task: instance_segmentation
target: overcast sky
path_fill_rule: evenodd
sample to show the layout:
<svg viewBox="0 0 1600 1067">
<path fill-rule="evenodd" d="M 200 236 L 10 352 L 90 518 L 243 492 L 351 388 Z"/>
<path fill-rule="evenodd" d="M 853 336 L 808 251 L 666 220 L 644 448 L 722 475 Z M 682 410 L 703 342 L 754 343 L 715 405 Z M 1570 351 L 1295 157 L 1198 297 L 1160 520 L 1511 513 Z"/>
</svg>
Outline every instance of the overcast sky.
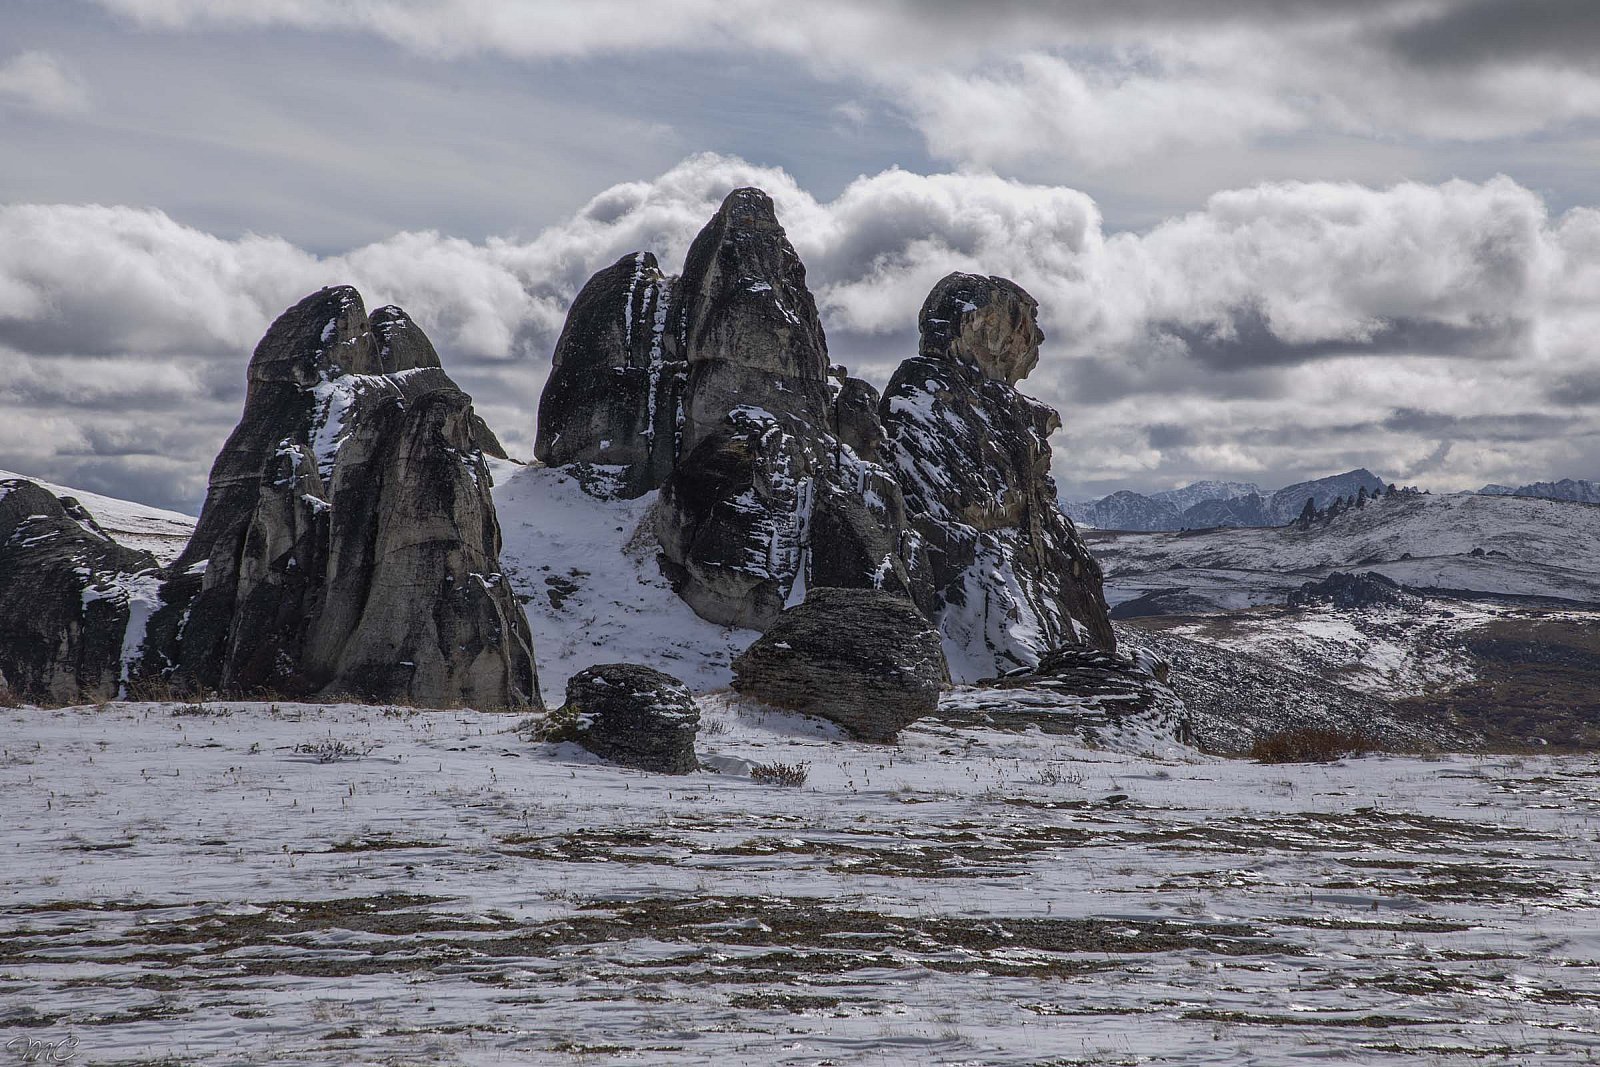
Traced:
<svg viewBox="0 0 1600 1067">
<path fill-rule="evenodd" d="M 815 287 L 834 359 L 879 383 L 915 348 L 914 317 L 929 286 L 950 269 L 1009 275 L 1038 297 L 1047 338 L 1040 366 L 1022 387 L 1062 409 L 1054 472 L 1072 498 L 1214 477 L 1276 485 L 1358 466 L 1441 490 L 1600 473 L 1600 2 L 1571 0 L 745 0 L 0 0 L 0 468 L 192 512 L 213 456 L 238 416 L 248 353 L 276 313 L 323 284 L 353 282 L 372 306 L 399 302 L 429 331 L 450 370 L 516 455 L 530 451 L 536 402 L 568 301 L 589 274 L 628 251 L 651 248 L 671 270 L 729 188 L 753 183 L 770 191 Z"/>
</svg>

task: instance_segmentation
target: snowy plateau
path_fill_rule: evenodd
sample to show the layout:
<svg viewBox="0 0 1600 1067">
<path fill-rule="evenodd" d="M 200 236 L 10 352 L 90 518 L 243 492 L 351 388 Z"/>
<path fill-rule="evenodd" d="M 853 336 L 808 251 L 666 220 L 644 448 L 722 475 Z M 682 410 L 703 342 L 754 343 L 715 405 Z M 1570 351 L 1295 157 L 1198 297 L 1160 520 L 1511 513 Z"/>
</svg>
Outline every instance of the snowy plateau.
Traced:
<svg viewBox="0 0 1600 1067">
<path fill-rule="evenodd" d="M 80 1062 L 134 1064 L 1284 1064 L 1582 1064 L 1600 1056 L 1600 761 L 1583 754 L 1380 754 L 1328 763 L 1271 765 L 1211 755 L 1153 732 L 1096 733 L 1062 729 L 1001 729 L 981 717 L 982 691 L 958 686 L 892 747 L 854 742 L 828 723 L 754 704 L 727 691 L 728 660 L 755 636 L 699 620 L 660 578 L 644 526 L 655 499 L 599 502 L 561 470 L 493 464 L 506 570 L 526 607 L 548 696 L 586 665 L 627 659 L 673 672 L 698 693 L 702 772 L 668 777 L 610 767 L 573 745 L 533 742 L 524 716 L 482 710 L 196 700 L 1 711 L 0 1043 L 56 1042 Z M 1471 684 L 1481 668 L 1463 635 L 1538 618 L 1592 626 L 1600 507 L 1514 498 L 1423 497 L 1385 500 L 1313 528 L 1093 536 L 1113 602 L 1156 604 L 1119 624 L 1124 643 L 1162 642 L 1335 680 L 1346 692 L 1416 700 Z M 1287 611 L 1282 595 L 1312 578 L 1358 566 L 1427 590 L 1408 609 Z M 169 558 L 186 533 L 184 517 L 74 492 L 107 528 Z M 753 768 L 802 767 L 803 785 L 769 784 Z M 1181 591 L 1197 599 L 1175 614 L 1158 602 Z"/>
</svg>

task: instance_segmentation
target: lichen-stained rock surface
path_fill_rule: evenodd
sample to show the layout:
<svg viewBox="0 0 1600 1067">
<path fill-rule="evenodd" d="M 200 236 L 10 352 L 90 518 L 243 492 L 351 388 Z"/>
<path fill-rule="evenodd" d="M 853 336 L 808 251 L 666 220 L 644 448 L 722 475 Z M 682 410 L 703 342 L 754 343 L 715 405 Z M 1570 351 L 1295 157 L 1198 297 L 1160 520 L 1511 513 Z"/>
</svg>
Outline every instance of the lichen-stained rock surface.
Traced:
<svg viewBox="0 0 1600 1067">
<path fill-rule="evenodd" d="M 608 761 L 636 769 L 673 774 L 688 774 L 700 768 L 694 749 L 700 714 L 689 689 L 677 679 L 658 670 L 633 664 L 600 664 L 581 671 L 568 681 L 565 704 L 549 714 L 539 728 L 542 740 L 574 742 Z"/>
<path fill-rule="evenodd" d="M 784 612 L 767 632 L 734 661 L 733 689 L 763 703 L 829 718 L 862 740 L 889 742 L 910 722 L 934 713 L 948 674 L 939 635 L 912 604 L 901 596 L 875 589 L 813 588 L 804 602 Z"/>
<path fill-rule="evenodd" d="M 554 352 L 550 376 L 540 399 L 535 457 L 550 466 L 579 465 L 585 487 L 598 494 L 633 498 L 660 486 L 672 469 L 677 450 L 679 406 L 685 370 L 677 356 L 677 334 L 667 328 L 677 282 L 664 276 L 651 252 L 629 254 L 591 278 L 574 301 Z"/>
<path fill-rule="evenodd" d="M 526 619 L 499 570 L 500 536 L 471 402 L 445 374 L 421 330 L 397 309 L 383 309 L 374 329 L 354 288 L 335 286 L 307 297 L 274 322 L 251 359 L 244 415 L 213 466 L 208 497 L 188 549 L 176 560 L 148 634 L 140 666 L 142 676 L 226 691 L 267 691 L 319 697 L 342 695 L 427 706 L 520 706 L 539 702 Z"/>
<path fill-rule="evenodd" d="M 1013 282 L 953 273 L 935 287 L 922 308 L 920 354 L 900 364 L 884 394 L 880 413 L 889 440 L 884 449 L 902 489 L 909 522 L 924 541 L 931 570 L 938 619 L 956 679 L 969 681 L 1034 664 L 1045 649 L 1076 645 L 1112 650 L 1115 643 L 1102 593 L 1100 569 L 1060 507 L 1050 473 L 1049 435 L 1060 425 L 1056 411 L 1018 391 L 1012 383 L 1035 365 L 1041 334 L 1033 320 L 1037 304 Z"/>
<path fill-rule="evenodd" d="M 114 699 L 121 693 L 126 652 L 136 648 L 159 583 L 159 564 L 152 555 L 116 544 L 72 497 L 59 497 L 29 480 L 0 479 L 0 684 L 18 698 L 38 703 L 71 704 Z"/>
</svg>

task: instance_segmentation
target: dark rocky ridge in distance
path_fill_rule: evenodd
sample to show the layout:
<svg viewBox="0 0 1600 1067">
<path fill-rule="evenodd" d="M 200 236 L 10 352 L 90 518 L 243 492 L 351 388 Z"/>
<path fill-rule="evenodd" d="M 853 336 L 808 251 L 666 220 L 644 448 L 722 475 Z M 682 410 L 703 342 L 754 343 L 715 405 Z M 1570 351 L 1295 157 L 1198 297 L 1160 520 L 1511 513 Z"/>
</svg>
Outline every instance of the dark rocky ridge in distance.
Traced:
<svg viewBox="0 0 1600 1067">
<path fill-rule="evenodd" d="M 28 480 L 0 480 L 0 683 L 18 698 L 45 704 L 69 704 L 115 699 L 122 684 L 124 639 L 134 612 L 148 611 L 159 576 L 159 563 L 149 554 L 116 544 L 71 497 L 59 497 Z"/>
<path fill-rule="evenodd" d="M 445 374 L 425 334 L 397 309 L 381 309 L 374 328 L 355 289 L 336 286 L 311 295 L 284 313 L 267 332 L 250 363 L 244 415 L 213 466 L 207 498 L 191 541 L 174 565 L 146 637 L 139 675 L 188 687 L 326 698 L 343 695 L 424 706 L 517 706 L 539 703 L 527 621 L 499 570 L 500 537 L 481 446 L 485 431 L 468 398 Z"/>
</svg>

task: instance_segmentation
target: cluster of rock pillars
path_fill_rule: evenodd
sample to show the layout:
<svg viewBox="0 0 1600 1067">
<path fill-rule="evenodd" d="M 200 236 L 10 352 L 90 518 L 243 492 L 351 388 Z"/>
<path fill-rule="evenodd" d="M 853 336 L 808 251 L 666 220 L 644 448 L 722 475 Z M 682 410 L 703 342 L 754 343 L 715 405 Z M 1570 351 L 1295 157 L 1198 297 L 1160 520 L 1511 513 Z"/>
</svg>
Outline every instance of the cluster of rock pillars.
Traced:
<svg viewBox="0 0 1600 1067">
<path fill-rule="evenodd" d="M 763 191 L 737 189 L 693 242 L 680 275 L 667 276 L 649 251 L 627 256 L 592 277 L 572 304 L 539 405 L 536 460 L 571 470 L 588 493 L 607 499 L 659 494 L 652 514 L 660 567 L 680 597 L 705 620 L 764 633 L 734 664 L 735 687 L 770 702 L 831 715 L 864 739 L 887 739 L 934 704 L 955 663 L 966 678 L 1031 668 L 1048 649 L 1114 650 L 1098 566 L 1057 503 L 1047 440 L 1059 415 L 1015 388 L 1038 361 L 1037 302 L 1008 279 L 953 273 L 936 284 L 920 311 L 920 351 L 899 366 L 883 393 L 832 362 L 804 268 Z M 533 635 L 499 561 L 500 537 L 484 455 L 505 456 L 416 323 L 395 306 L 368 313 L 355 289 L 335 286 L 309 296 L 277 318 L 251 357 L 244 414 L 213 465 L 207 498 L 189 545 L 171 566 L 113 542 L 75 502 L 23 481 L 0 483 L 0 675 L 18 697 L 75 704 L 141 693 L 201 691 L 442 706 L 541 708 Z M 612 680 L 655 696 L 680 734 L 693 717 L 670 678 L 636 669 Z M 596 680 L 593 669 L 573 679 L 567 730 L 595 719 L 572 713 Z"/>
</svg>

